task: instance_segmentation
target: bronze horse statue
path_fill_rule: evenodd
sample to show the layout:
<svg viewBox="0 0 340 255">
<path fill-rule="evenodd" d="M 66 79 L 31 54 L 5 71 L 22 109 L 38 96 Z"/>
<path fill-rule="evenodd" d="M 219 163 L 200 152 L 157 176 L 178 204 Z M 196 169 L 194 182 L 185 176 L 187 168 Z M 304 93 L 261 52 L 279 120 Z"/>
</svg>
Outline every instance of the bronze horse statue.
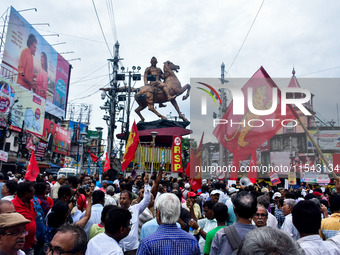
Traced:
<svg viewBox="0 0 340 255">
<path fill-rule="evenodd" d="M 181 84 L 174 72 L 174 71 L 178 72 L 179 66 L 174 64 L 170 61 L 166 61 L 163 68 L 164 76 L 164 81 L 161 85 L 165 85 L 168 89 L 170 95 L 174 97 L 170 101 L 183 121 L 188 121 L 183 115 L 180 110 L 176 101 L 176 97 L 187 91 L 186 95 L 181 99 L 183 100 L 188 99 L 191 87 L 190 84 L 186 84 L 183 88 Z M 154 103 L 163 103 L 169 101 L 164 93 L 162 89 L 151 85 L 147 85 L 140 88 L 139 92 L 135 95 L 135 99 L 139 106 L 135 110 L 135 111 L 141 119 L 142 122 L 146 119 L 139 113 L 147 107 L 151 111 L 161 118 L 166 120 L 166 117 L 160 114 L 154 107 Z"/>
</svg>

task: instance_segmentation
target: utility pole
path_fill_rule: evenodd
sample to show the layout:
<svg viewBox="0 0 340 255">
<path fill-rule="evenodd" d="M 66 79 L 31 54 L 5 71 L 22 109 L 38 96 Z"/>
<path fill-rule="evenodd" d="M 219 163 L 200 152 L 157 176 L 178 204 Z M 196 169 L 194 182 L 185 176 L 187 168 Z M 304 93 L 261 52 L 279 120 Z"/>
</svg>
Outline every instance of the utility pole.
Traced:
<svg viewBox="0 0 340 255">
<path fill-rule="evenodd" d="M 109 61 L 113 62 L 113 78 L 110 82 L 111 88 L 109 91 L 110 109 L 109 113 L 110 115 L 109 123 L 108 128 L 108 133 L 107 142 L 108 140 L 107 148 L 107 152 L 110 159 L 112 153 L 114 136 L 115 126 L 116 105 L 116 96 L 118 85 L 117 77 L 118 71 L 119 53 L 119 42 L 117 41 L 115 45 L 115 52 L 114 57 L 113 59 L 109 59 Z"/>
<path fill-rule="evenodd" d="M 229 152 L 225 149 L 221 143 L 219 145 L 219 166 L 223 166 L 226 164 L 227 167 L 229 163 Z M 224 115 L 226 110 L 227 104 L 227 97 L 224 88 L 220 90 L 222 101 L 222 106 L 219 107 L 219 112 L 220 118 L 223 118 Z M 225 65 L 222 61 L 221 68 L 221 83 L 224 84 L 227 82 L 229 82 L 224 79 L 225 67 Z M 225 155 L 225 153 L 227 158 L 226 163 L 224 159 Z M 229 177 L 229 174 L 231 173 L 227 173 L 227 177 Z"/>
</svg>

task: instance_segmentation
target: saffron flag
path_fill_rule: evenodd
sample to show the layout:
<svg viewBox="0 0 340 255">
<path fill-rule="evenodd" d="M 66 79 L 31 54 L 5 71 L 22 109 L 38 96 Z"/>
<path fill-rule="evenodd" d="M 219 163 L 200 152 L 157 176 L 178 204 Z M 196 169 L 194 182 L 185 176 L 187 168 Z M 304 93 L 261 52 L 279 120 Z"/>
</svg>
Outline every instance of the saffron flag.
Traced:
<svg viewBox="0 0 340 255">
<path fill-rule="evenodd" d="M 107 152 L 106 155 L 104 167 L 104 173 L 110 169 L 111 169 L 110 162 Z"/>
<path fill-rule="evenodd" d="M 135 157 L 135 153 L 137 149 L 139 142 L 139 135 L 137 127 L 135 121 L 134 122 L 128 138 L 126 146 L 125 151 L 123 158 L 122 166 L 121 167 L 121 171 L 123 171 L 127 168 L 129 164 Z"/>
<path fill-rule="evenodd" d="M 256 183 L 257 175 L 257 160 L 256 151 L 254 150 L 252 154 L 249 166 L 249 169 L 247 177 L 249 178 L 252 183 Z"/>
<path fill-rule="evenodd" d="M 235 150 L 233 156 L 232 166 L 230 174 L 230 178 L 228 179 L 233 180 L 237 180 L 238 176 L 238 172 L 240 167 L 239 163 L 238 150 Z"/>
<path fill-rule="evenodd" d="M 35 157 L 34 152 L 32 152 L 31 156 L 27 169 L 26 173 L 24 178 L 29 181 L 31 182 L 35 181 L 40 171 L 38 164 Z"/>
<path fill-rule="evenodd" d="M 97 162 L 99 159 L 99 157 L 98 157 L 92 153 L 88 150 L 87 150 L 90 155 L 91 158 L 93 162 Z"/>
<path fill-rule="evenodd" d="M 201 188 L 202 184 L 202 173 L 201 169 L 202 165 L 202 150 L 204 133 L 203 133 L 201 138 L 200 143 L 196 151 L 196 153 L 192 147 L 190 150 L 190 157 L 189 162 L 186 169 L 186 174 L 189 178 L 189 182 L 193 191 L 196 191 Z"/>
<path fill-rule="evenodd" d="M 224 122 L 217 125 L 213 132 L 218 141 L 231 153 L 239 152 L 239 160 L 245 160 L 259 147 L 267 140 L 273 137 L 281 127 L 296 119 L 293 114 L 290 107 L 286 106 L 286 115 L 281 115 L 281 93 L 278 87 L 270 77 L 262 66 L 243 87 L 242 91 L 244 98 L 244 109 L 244 114 L 238 114 L 240 105 L 236 105 L 234 110 L 234 99 L 229 105 L 223 118 Z"/>
</svg>

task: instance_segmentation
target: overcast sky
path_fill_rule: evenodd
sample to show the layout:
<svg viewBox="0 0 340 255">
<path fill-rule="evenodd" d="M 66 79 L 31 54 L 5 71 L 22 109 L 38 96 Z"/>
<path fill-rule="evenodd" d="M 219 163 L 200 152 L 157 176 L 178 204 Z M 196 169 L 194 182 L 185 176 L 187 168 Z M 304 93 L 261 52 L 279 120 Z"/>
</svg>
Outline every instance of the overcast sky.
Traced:
<svg viewBox="0 0 340 255">
<path fill-rule="evenodd" d="M 112 53 L 114 43 L 118 40 L 120 44 L 120 57 L 124 58 L 122 64 L 126 67 L 141 66 L 142 74 L 153 56 L 157 56 L 160 68 L 165 60 L 169 60 L 181 66 L 178 76 L 183 85 L 189 83 L 191 77 L 220 77 L 220 64 L 224 61 L 229 78 L 251 77 L 260 66 L 264 66 L 271 77 L 289 78 L 294 66 L 297 78 L 340 78 L 339 54 L 340 50 L 339 30 L 340 20 L 340 2 L 336 0 L 277 0 L 273 1 L 251 0 L 201 1 L 166 0 L 158 1 L 154 0 L 140 1 L 113 0 L 102 1 L 94 0 L 106 40 Z M 98 108 L 103 102 L 97 89 L 108 85 L 109 80 L 107 59 L 111 57 L 100 28 L 92 1 L 88 0 L 62 0 L 54 1 L 38 0 L 32 1 L 13 0 L 0 2 L 0 11 L 2 15 L 11 4 L 17 11 L 33 7 L 37 8 L 37 12 L 32 11 L 20 12 L 29 23 L 49 23 L 51 27 L 45 26 L 34 26 L 40 34 L 58 33 L 60 37 L 44 37 L 50 43 L 67 42 L 53 47 L 59 52 L 74 51 L 74 54 L 63 54 L 66 60 L 77 58 L 82 59 L 69 62 L 73 65 L 70 84 L 69 103 L 89 103 L 93 105 L 90 128 L 102 126 L 107 133 L 105 121 L 101 119 L 104 113 Z M 336 107 L 340 90 L 340 86 L 304 86 L 315 94 L 315 108 L 328 119 L 337 121 Z M 188 117 L 189 111 L 189 101 L 179 104 L 181 109 Z M 257 18 L 245 42 L 236 59 L 235 58 L 257 13 Z M 175 111 L 171 105 L 160 111 L 165 115 L 171 111 L 173 116 Z M 158 119 L 145 110 L 141 113 L 150 120 Z M 112 9 L 114 13 L 115 30 L 112 25 Z M 135 87 L 141 87 L 143 82 L 136 82 Z"/>
</svg>

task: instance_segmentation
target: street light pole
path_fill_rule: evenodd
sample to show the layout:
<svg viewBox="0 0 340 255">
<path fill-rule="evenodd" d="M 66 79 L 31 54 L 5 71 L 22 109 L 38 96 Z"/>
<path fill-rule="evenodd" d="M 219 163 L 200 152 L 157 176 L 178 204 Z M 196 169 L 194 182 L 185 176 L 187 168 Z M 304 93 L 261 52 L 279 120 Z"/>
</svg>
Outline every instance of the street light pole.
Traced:
<svg viewBox="0 0 340 255">
<path fill-rule="evenodd" d="M 154 155 L 155 143 L 155 139 L 158 133 L 159 132 L 153 131 L 150 132 L 152 136 L 152 156 L 151 171 L 151 177 L 153 173 L 154 159 Z"/>
</svg>

